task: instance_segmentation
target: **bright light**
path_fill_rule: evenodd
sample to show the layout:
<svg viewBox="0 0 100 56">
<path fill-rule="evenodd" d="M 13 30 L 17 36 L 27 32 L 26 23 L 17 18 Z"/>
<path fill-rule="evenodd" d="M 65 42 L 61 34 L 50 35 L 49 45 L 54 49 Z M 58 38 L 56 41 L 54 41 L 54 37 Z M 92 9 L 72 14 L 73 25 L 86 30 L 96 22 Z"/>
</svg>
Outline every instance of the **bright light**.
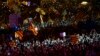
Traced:
<svg viewBox="0 0 100 56">
<path fill-rule="evenodd" d="M 66 32 L 61 32 L 60 35 L 61 37 L 65 37 L 66 36 Z"/>
<path fill-rule="evenodd" d="M 82 5 L 87 5 L 89 3 L 86 1 L 81 2 Z"/>
<path fill-rule="evenodd" d="M 38 31 L 38 29 L 39 28 L 35 27 L 35 31 Z"/>
<path fill-rule="evenodd" d="M 66 32 L 63 32 L 63 36 L 66 36 Z"/>
</svg>

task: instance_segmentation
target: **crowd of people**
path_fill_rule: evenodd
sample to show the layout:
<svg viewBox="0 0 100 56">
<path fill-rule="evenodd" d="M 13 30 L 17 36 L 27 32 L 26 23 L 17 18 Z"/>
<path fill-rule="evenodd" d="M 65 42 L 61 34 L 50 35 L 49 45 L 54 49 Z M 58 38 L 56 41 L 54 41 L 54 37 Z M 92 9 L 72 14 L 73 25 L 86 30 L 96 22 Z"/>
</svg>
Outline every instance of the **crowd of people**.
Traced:
<svg viewBox="0 0 100 56">
<path fill-rule="evenodd" d="M 99 56 L 100 54 L 100 34 L 99 34 L 95 32 L 93 33 L 88 34 L 90 35 L 86 34 L 88 35 L 84 34 L 80 35 L 81 34 L 74 34 L 77 36 L 77 40 L 76 41 L 75 39 L 75 37 L 73 38 L 70 34 L 70 37 L 62 38 L 64 39 L 59 38 L 55 39 L 51 38 L 45 39 L 43 41 L 32 39 L 33 40 L 29 40 L 22 42 L 21 42 L 17 39 L 9 41 L 10 42 L 5 42 L 0 45 L 0 55 L 3 56 Z M 74 41 L 72 40 L 75 40 L 75 41 Z"/>
<path fill-rule="evenodd" d="M 100 54 L 100 48 L 99 50 L 100 46 L 100 42 L 93 42 L 95 43 L 87 44 L 83 44 L 71 45 L 71 44 L 64 46 L 61 44 L 56 44 L 52 46 L 53 45 L 49 46 L 46 46 L 42 44 L 43 45 L 37 46 L 32 45 L 34 44 L 28 45 L 23 45 L 21 44 L 16 47 L 8 47 L 5 43 L 2 47 L 2 45 L 0 45 L 0 55 L 3 56 L 99 56 Z"/>
<path fill-rule="evenodd" d="M 75 1 L 71 1 L 67 0 L 69 1 L 64 0 L 60 1 L 62 0 L 47 0 L 49 1 L 43 0 L 38 0 L 36 4 L 34 1 L 30 0 L 31 1 L 23 1 L 17 2 L 19 1 L 12 1 L 14 0 L 10 1 L 10 0 L 6 2 L 1 2 L 0 7 L 1 9 L 0 10 L 3 12 L 0 12 L 1 15 L 0 18 L 1 21 L 0 22 L 2 22 L 1 26 L 3 24 L 9 25 L 7 24 L 14 23 L 9 21 L 14 21 L 15 22 L 14 20 L 11 20 L 10 19 L 12 17 L 16 17 L 13 19 L 17 19 L 16 20 L 17 23 L 15 24 L 22 25 L 23 25 L 23 23 L 26 18 L 30 18 L 31 17 L 35 25 L 36 24 L 40 26 L 41 26 L 41 22 L 40 15 L 44 16 L 42 18 L 42 19 L 44 23 L 43 23 L 45 27 L 49 25 L 52 25 L 53 23 L 53 26 L 61 25 L 66 26 L 69 24 L 77 22 L 75 23 L 78 23 L 78 19 L 79 21 L 83 21 L 89 19 L 88 17 L 93 18 L 90 16 L 92 16 L 96 17 L 95 18 L 96 19 L 97 19 L 97 15 L 89 15 L 90 11 L 92 11 L 92 10 L 91 8 L 88 12 L 89 7 L 91 7 L 91 5 L 87 5 L 88 8 L 83 8 L 82 6 L 82 8 L 75 5 Z M 82 2 L 76 2 L 78 3 L 76 4 L 81 6 L 82 5 L 78 4 Z M 40 11 L 36 10 L 37 9 L 38 9 L 39 7 Z M 96 12 L 97 14 L 100 12 Z M 25 2 L 28 4 L 23 3 Z M 11 12 L 14 11 L 14 13 Z M 10 15 L 11 17 L 9 18 Z M 9 19 L 9 20 L 8 19 L 7 21 L 8 17 Z M 18 23 L 17 21 L 18 19 Z M 11 5 L 13 6 L 10 6 Z"/>
</svg>

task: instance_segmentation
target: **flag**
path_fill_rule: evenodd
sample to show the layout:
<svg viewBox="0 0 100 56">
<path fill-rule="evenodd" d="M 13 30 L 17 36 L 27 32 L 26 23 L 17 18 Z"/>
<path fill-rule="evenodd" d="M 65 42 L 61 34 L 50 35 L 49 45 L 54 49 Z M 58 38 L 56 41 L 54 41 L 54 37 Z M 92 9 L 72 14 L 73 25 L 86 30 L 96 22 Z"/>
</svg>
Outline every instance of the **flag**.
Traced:
<svg viewBox="0 0 100 56">
<path fill-rule="evenodd" d="M 19 30 L 20 31 L 16 31 L 15 34 L 15 38 L 17 38 L 21 40 L 22 40 L 23 36 L 23 31 Z"/>
<path fill-rule="evenodd" d="M 38 34 L 38 29 L 31 21 L 29 28 L 28 26 L 28 30 L 32 31 L 33 34 L 36 35 Z"/>
</svg>

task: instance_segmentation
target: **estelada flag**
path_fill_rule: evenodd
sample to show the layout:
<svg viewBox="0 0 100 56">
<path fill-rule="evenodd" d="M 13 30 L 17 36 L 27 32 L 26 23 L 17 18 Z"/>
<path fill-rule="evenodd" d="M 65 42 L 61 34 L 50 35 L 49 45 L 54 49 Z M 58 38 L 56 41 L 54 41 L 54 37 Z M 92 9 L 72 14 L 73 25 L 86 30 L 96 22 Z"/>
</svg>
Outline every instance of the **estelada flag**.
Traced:
<svg viewBox="0 0 100 56">
<path fill-rule="evenodd" d="M 34 27 L 36 26 L 32 23 L 30 23 L 30 26 L 28 28 L 29 31 L 33 31 L 31 32 L 35 35 L 39 34 L 38 33 L 37 27 Z"/>
<path fill-rule="evenodd" d="M 17 38 L 21 40 L 23 39 L 23 31 L 21 30 L 17 31 L 15 33 L 15 38 Z"/>
<path fill-rule="evenodd" d="M 73 44 L 77 44 L 78 43 L 78 39 L 77 35 L 73 35 L 69 36 L 71 37 L 71 43 Z"/>
</svg>

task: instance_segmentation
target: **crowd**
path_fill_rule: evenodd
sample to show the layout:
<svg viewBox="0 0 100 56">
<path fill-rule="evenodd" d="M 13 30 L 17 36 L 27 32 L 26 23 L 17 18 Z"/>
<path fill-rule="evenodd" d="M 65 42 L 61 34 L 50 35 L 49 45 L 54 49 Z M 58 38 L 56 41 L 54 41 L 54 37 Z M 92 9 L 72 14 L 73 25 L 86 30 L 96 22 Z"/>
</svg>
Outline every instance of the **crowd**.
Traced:
<svg viewBox="0 0 100 56">
<path fill-rule="evenodd" d="M 78 39 L 76 43 L 75 44 L 69 36 L 69 38 L 67 37 L 63 39 L 58 38 L 56 39 L 50 38 L 43 40 L 45 41 L 34 40 L 34 39 L 31 41 L 28 40 L 28 41 L 21 42 L 17 39 L 9 41 L 10 42 L 5 42 L 0 45 L 0 56 L 100 56 L 100 34 L 94 33 L 90 33 L 89 35 L 87 34 L 88 35 L 84 34 L 80 35 L 81 34 L 76 34 L 78 37 Z"/>
</svg>

